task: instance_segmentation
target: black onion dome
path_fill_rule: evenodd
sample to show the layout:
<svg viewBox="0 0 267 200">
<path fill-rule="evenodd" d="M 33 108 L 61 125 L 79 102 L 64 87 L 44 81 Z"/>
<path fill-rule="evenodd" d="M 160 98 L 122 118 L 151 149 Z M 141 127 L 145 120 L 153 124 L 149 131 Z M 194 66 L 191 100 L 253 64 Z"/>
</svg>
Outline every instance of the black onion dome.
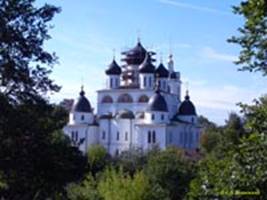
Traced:
<svg viewBox="0 0 267 200">
<path fill-rule="evenodd" d="M 148 54 L 150 53 L 147 53 L 145 58 L 143 62 L 139 67 L 139 72 L 142 73 L 154 73 L 155 71 L 155 67 L 152 62 L 151 57 L 152 56 Z"/>
<path fill-rule="evenodd" d="M 140 41 L 138 41 L 135 47 L 127 51 L 123 52 L 122 53 L 122 54 L 131 56 L 144 54 L 145 57 L 147 51 L 146 50 L 142 45 Z"/>
<path fill-rule="evenodd" d="M 79 97 L 77 102 L 74 105 L 72 109 L 73 112 L 92 112 L 92 109 L 89 101 L 85 96 L 85 91 L 84 93 L 83 88 L 80 93 L 80 97 Z"/>
<path fill-rule="evenodd" d="M 150 98 L 148 104 L 147 111 L 155 111 L 168 112 L 168 109 L 166 101 L 164 97 L 160 94 L 159 90 L 156 90 L 155 94 Z"/>
<path fill-rule="evenodd" d="M 171 80 L 172 79 L 176 79 L 177 77 L 176 73 L 174 72 L 173 71 L 170 75 Z"/>
<path fill-rule="evenodd" d="M 155 69 L 156 76 L 158 76 L 160 78 L 168 78 L 169 74 L 169 72 L 161 62 L 160 64 L 156 70 Z"/>
<path fill-rule="evenodd" d="M 129 64 L 140 65 L 143 61 L 144 60 L 147 53 L 147 51 L 142 45 L 140 41 L 139 40 L 135 47 L 127 51 L 121 53 L 126 56 L 124 57 L 126 58 L 121 59 Z"/>
<path fill-rule="evenodd" d="M 115 60 L 114 58 L 112 62 L 110 65 L 109 65 L 107 70 L 105 71 L 107 75 L 120 75 L 122 71 L 120 67 Z"/>
<path fill-rule="evenodd" d="M 190 100 L 190 98 L 188 94 L 185 97 L 185 99 L 181 104 L 178 111 L 178 115 L 196 115 L 196 110 L 194 105 Z"/>
<path fill-rule="evenodd" d="M 132 111 L 125 109 L 123 110 L 118 112 L 116 117 L 120 119 L 134 119 L 135 117 Z"/>
</svg>

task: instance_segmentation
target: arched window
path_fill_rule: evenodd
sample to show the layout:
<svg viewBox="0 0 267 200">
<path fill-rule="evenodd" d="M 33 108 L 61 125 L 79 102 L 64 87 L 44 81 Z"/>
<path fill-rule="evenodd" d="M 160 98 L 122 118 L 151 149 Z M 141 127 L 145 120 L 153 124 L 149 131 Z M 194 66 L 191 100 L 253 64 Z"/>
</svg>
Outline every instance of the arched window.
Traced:
<svg viewBox="0 0 267 200">
<path fill-rule="evenodd" d="M 161 119 L 163 122 L 164 118 L 164 114 L 161 115 Z"/>
<path fill-rule="evenodd" d="M 155 115 L 153 113 L 151 116 L 152 121 L 153 120 L 155 119 Z"/>
<path fill-rule="evenodd" d="M 101 102 L 104 103 L 113 103 L 113 100 L 111 96 L 104 96 Z"/>
<path fill-rule="evenodd" d="M 84 118 L 84 115 L 81 115 L 81 119 L 83 122 Z"/>
<path fill-rule="evenodd" d="M 118 102 L 121 103 L 132 103 L 133 101 L 132 97 L 128 94 L 123 94 L 118 97 Z"/>
<path fill-rule="evenodd" d="M 143 103 L 145 103 L 149 101 L 149 98 L 145 95 L 143 95 L 139 97 L 138 102 Z"/>
</svg>

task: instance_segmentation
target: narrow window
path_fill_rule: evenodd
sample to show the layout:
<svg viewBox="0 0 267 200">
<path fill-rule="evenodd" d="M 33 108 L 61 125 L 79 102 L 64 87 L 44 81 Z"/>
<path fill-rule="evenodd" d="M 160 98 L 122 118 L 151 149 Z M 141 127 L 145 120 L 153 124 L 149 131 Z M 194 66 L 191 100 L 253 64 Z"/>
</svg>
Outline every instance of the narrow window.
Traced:
<svg viewBox="0 0 267 200">
<path fill-rule="evenodd" d="M 110 78 L 110 87 L 113 88 L 113 80 L 114 79 Z"/>
<path fill-rule="evenodd" d="M 152 121 L 153 120 L 155 119 L 155 115 L 153 113 L 151 116 Z"/>
<path fill-rule="evenodd" d="M 144 77 L 144 87 L 148 86 L 147 85 L 147 77 Z"/>
<path fill-rule="evenodd" d="M 128 132 L 125 132 L 125 141 L 128 141 Z"/>
<path fill-rule="evenodd" d="M 119 151 L 120 150 L 116 149 L 115 154 L 117 157 L 119 155 Z"/>
<path fill-rule="evenodd" d="M 75 120 L 75 115 L 73 115 L 73 120 Z"/>
<path fill-rule="evenodd" d="M 194 123 L 194 119 L 193 116 L 191 120 L 192 122 L 193 123 Z"/>
<path fill-rule="evenodd" d="M 152 87 L 152 79 L 153 78 L 149 77 L 149 87 Z"/>
<path fill-rule="evenodd" d="M 155 143 L 156 143 L 156 133 L 157 132 L 153 131 L 152 136 L 152 142 Z"/>
<path fill-rule="evenodd" d="M 161 115 L 161 119 L 163 122 L 164 118 L 164 114 Z"/>
<path fill-rule="evenodd" d="M 71 133 L 71 139 L 74 140 L 75 138 L 75 132 L 73 130 Z"/>
<path fill-rule="evenodd" d="M 84 115 L 81 115 L 81 119 L 83 122 L 84 118 Z"/>
<path fill-rule="evenodd" d="M 120 80 L 116 79 L 116 87 L 120 86 L 119 85 L 119 81 Z"/>
<path fill-rule="evenodd" d="M 78 141 L 78 131 L 76 131 L 75 135 L 76 133 L 75 137 L 75 141 Z"/>
<path fill-rule="evenodd" d="M 148 143 L 151 143 L 151 131 L 148 131 Z"/>
<path fill-rule="evenodd" d="M 102 133 L 102 139 L 105 140 L 105 139 L 106 135 L 105 137 L 106 133 L 104 130 Z"/>
<path fill-rule="evenodd" d="M 119 140 L 120 135 L 118 131 L 117 134 L 117 140 Z"/>
</svg>

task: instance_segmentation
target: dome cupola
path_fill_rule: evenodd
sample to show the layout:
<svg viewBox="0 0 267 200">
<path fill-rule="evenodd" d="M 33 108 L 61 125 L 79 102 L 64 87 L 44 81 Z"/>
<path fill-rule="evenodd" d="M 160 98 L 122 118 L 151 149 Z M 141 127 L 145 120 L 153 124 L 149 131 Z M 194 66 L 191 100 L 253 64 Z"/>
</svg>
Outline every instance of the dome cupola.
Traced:
<svg viewBox="0 0 267 200">
<path fill-rule="evenodd" d="M 107 70 L 105 71 L 107 75 L 120 75 L 122 71 L 120 67 L 115 60 L 114 58 L 113 60 L 110 65 L 109 65 Z"/>
<path fill-rule="evenodd" d="M 145 58 L 147 51 L 142 45 L 139 39 L 135 47 L 127 51 L 121 53 L 126 56 L 125 57 L 125 58 L 121 60 L 125 61 L 127 64 L 140 65 L 142 63 Z"/>
<path fill-rule="evenodd" d="M 155 67 L 152 62 L 151 55 L 148 53 L 147 53 L 145 58 L 143 62 L 139 67 L 139 73 L 154 73 L 155 71 Z"/>
<path fill-rule="evenodd" d="M 165 99 L 160 93 L 159 89 L 158 88 L 155 92 L 155 93 L 149 100 L 148 104 L 147 111 L 155 111 L 164 112 L 168 112 L 168 109 L 167 104 Z"/>
<path fill-rule="evenodd" d="M 196 110 L 194 105 L 190 100 L 190 98 L 187 90 L 186 94 L 185 99 L 181 104 L 178 111 L 178 115 L 196 115 Z"/>
<path fill-rule="evenodd" d="M 135 116 L 132 111 L 125 109 L 120 111 L 119 111 L 116 116 L 116 118 L 121 119 L 134 119 L 135 117 Z"/>
<path fill-rule="evenodd" d="M 81 89 L 80 96 L 75 104 L 73 105 L 72 112 L 84 112 L 87 113 L 85 112 L 89 113 L 92 112 L 92 108 L 90 103 L 88 99 L 85 97 L 85 93 L 83 89 L 83 86 Z"/>
<path fill-rule="evenodd" d="M 160 64 L 156 70 L 155 69 L 155 73 L 158 78 L 168 78 L 169 74 L 169 72 L 161 62 Z"/>
</svg>

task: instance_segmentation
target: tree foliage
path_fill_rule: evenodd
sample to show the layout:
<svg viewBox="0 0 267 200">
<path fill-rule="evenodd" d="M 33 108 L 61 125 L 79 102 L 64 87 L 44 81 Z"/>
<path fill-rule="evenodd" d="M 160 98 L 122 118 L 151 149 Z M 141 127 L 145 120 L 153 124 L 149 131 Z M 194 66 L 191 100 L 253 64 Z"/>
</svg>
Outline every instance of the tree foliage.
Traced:
<svg viewBox="0 0 267 200">
<path fill-rule="evenodd" d="M 267 140 L 256 134 L 252 134 L 247 138 L 243 138 L 240 144 L 235 148 L 231 148 L 224 152 L 224 157 L 219 159 L 212 154 L 202 161 L 201 160 L 197 178 L 192 181 L 190 186 L 191 188 L 189 195 L 190 199 L 199 199 L 216 198 L 227 199 L 235 197 L 235 199 L 243 199 L 248 198 L 248 195 L 241 195 L 240 192 L 255 192 L 260 194 L 255 195 L 251 198 L 258 199 L 266 199 L 267 197 L 266 189 L 267 183 L 267 177 L 266 173 L 267 167 Z"/>
<path fill-rule="evenodd" d="M 43 48 L 44 42 L 50 38 L 48 31 L 51 26 L 49 23 L 57 12 L 61 11 L 59 8 L 48 4 L 38 8 L 34 4 L 35 0 L 0 0 L 0 91 L 6 96 L 14 101 L 18 102 L 30 99 L 34 100 L 40 96 L 40 94 L 44 94 L 50 91 L 59 91 L 59 86 L 53 83 L 49 76 L 52 67 L 57 59 L 54 53 L 50 53 Z"/>
<path fill-rule="evenodd" d="M 182 199 L 187 192 L 189 187 L 189 184 L 194 175 L 194 166 L 192 162 L 191 162 L 184 156 L 184 152 L 175 148 L 169 148 L 168 150 L 162 151 L 157 154 L 148 157 L 148 163 L 145 169 L 145 174 L 147 175 L 152 186 L 152 190 L 156 193 L 154 199 L 163 199 L 159 195 L 166 194 L 165 198 L 172 199 Z"/>
<path fill-rule="evenodd" d="M 124 173 L 122 169 L 117 170 L 110 168 L 112 169 L 107 169 L 104 173 L 102 178 L 99 183 L 98 189 L 101 197 L 106 200 L 119 200 L 123 199 L 128 200 L 146 200 L 151 199 L 150 197 L 151 191 L 151 187 L 147 178 L 142 171 L 136 172 L 133 177 L 132 177 L 126 173 Z"/>
<path fill-rule="evenodd" d="M 258 71 L 262 72 L 265 77 L 267 74 L 267 4 L 266 0 L 247 0 L 241 2 L 239 6 L 234 6 L 234 13 L 241 15 L 245 20 L 244 26 L 239 28 L 238 30 L 240 34 L 239 36 L 234 36 L 227 41 L 237 44 L 241 47 L 241 51 L 239 56 L 239 60 L 235 63 L 242 66 L 240 70 Z"/>
</svg>

